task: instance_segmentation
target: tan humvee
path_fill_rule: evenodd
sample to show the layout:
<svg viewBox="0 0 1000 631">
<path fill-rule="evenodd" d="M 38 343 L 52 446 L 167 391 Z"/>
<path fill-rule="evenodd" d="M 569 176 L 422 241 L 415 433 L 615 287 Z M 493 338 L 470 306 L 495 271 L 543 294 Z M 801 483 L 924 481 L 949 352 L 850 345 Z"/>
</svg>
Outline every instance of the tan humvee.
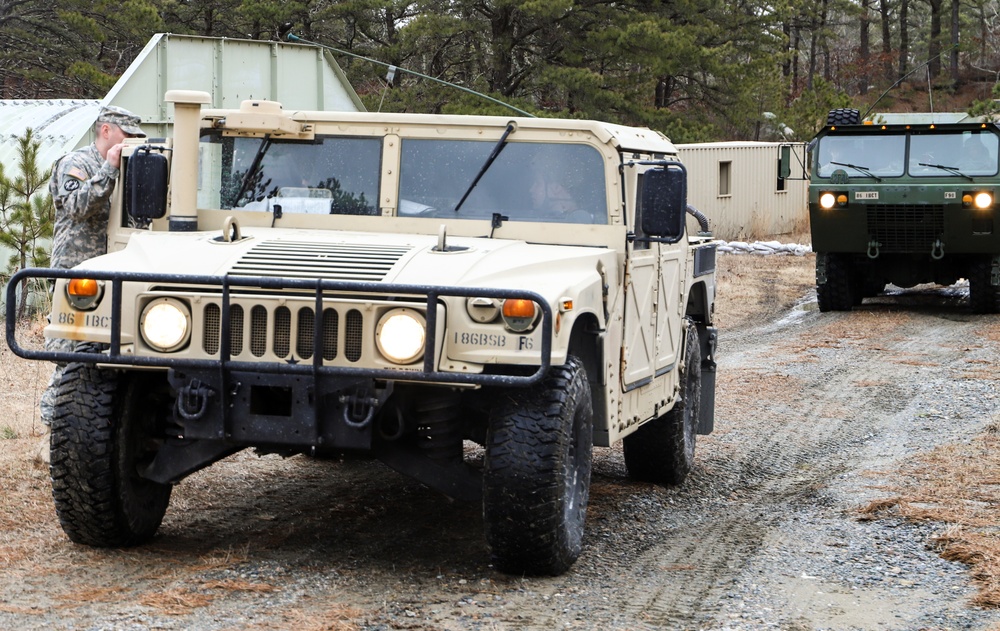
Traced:
<svg viewBox="0 0 1000 631">
<path fill-rule="evenodd" d="M 52 430 L 52 476 L 59 520 L 72 541 L 101 546 L 129 545 L 151 538 L 166 511 L 172 483 L 239 450 L 315 455 L 364 452 L 452 497 L 483 502 L 488 541 L 497 567 L 507 572 L 556 574 L 566 570 L 580 553 L 589 486 L 592 445 L 609 446 L 624 438 L 625 463 L 632 478 L 666 484 L 682 483 L 693 464 L 695 435 L 712 431 L 716 334 L 713 325 L 715 248 L 699 213 L 700 232 L 687 230 L 686 173 L 668 139 L 653 131 L 590 121 L 489 117 L 286 111 L 274 101 L 246 101 L 238 111 L 203 109 L 208 94 L 172 90 L 175 118 L 173 139 L 138 141 L 127 149 L 110 221 L 108 253 L 71 270 L 28 270 L 19 275 L 57 279 L 48 337 L 77 340 L 76 354 L 14 349 L 27 357 L 67 362 Z M 465 439 L 485 447 L 482 464 L 465 461 Z"/>
</svg>

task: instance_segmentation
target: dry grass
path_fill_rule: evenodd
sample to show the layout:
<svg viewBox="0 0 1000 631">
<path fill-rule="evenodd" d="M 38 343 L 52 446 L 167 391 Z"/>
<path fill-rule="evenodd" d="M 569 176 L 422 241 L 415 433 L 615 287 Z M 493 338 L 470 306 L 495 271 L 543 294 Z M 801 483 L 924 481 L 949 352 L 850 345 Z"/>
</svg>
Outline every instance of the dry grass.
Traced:
<svg viewBox="0 0 1000 631">
<path fill-rule="evenodd" d="M 815 282 L 815 259 L 814 255 L 800 256 L 785 255 L 765 256 L 750 254 L 719 254 L 717 268 L 717 288 L 716 321 L 721 328 L 738 328 L 773 317 L 788 310 L 805 295 Z"/>
<path fill-rule="evenodd" d="M 926 521 L 944 524 L 946 529 L 933 540 L 942 558 L 968 564 L 979 591 L 971 604 L 986 607 L 1000 607 L 1000 478 L 1000 436 L 996 419 L 988 430 L 970 442 L 949 444 L 912 459 L 891 475 L 899 482 L 885 489 L 894 494 L 890 497 L 874 501 L 858 510 L 862 519 L 875 519 L 896 515 L 914 521 Z"/>
</svg>

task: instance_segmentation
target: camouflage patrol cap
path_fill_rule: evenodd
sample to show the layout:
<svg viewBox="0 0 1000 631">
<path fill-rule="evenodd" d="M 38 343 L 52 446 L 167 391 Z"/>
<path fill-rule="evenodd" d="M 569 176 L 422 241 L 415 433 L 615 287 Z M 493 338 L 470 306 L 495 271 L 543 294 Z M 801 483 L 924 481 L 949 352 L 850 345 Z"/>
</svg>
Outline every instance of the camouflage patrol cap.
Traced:
<svg viewBox="0 0 1000 631">
<path fill-rule="evenodd" d="M 146 135 L 140 126 L 141 119 L 130 111 L 117 106 L 102 106 L 99 114 L 97 118 L 97 123 L 109 123 L 117 126 L 130 136 L 145 137 Z"/>
</svg>

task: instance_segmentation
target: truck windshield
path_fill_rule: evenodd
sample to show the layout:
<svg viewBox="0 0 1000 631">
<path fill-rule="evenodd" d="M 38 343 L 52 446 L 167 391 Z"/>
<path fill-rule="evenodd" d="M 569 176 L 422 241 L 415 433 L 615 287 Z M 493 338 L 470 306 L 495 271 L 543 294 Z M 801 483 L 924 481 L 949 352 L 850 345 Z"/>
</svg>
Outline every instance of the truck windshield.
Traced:
<svg viewBox="0 0 1000 631">
<path fill-rule="evenodd" d="M 902 134 L 890 135 L 839 135 L 827 136 L 821 139 L 817 148 L 817 176 L 822 177 L 829 177 L 837 170 L 844 170 L 849 177 L 898 177 L 904 174 L 906 137 Z"/>
<path fill-rule="evenodd" d="M 321 137 L 309 142 L 239 137 L 227 137 L 213 133 L 202 137 L 198 199 L 199 208 L 211 208 L 274 211 L 275 206 L 281 206 L 281 212 L 329 214 L 376 215 L 380 172 L 381 138 Z"/>
<path fill-rule="evenodd" d="M 488 141 L 421 139 L 404 139 L 401 143 L 399 215 L 483 219 L 497 213 L 512 221 L 523 221 L 608 224 L 607 203 L 603 158 L 595 148 L 584 145 L 509 141 L 486 171 L 458 210 L 456 206 L 497 143 Z"/>
<path fill-rule="evenodd" d="M 974 131 L 966 131 L 961 133 L 915 134 L 910 137 L 910 155 L 908 168 L 911 175 L 919 177 L 938 177 L 954 174 L 961 174 L 967 176 L 986 176 L 998 174 L 998 138 L 994 133 Z"/>
<path fill-rule="evenodd" d="M 1000 147 L 997 135 L 985 130 L 969 130 L 965 131 L 903 134 L 879 133 L 830 135 L 820 139 L 816 148 L 816 176 L 824 178 L 831 177 L 836 170 L 843 170 L 849 178 L 898 177 L 905 173 L 915 177 L 990 176 L 998 174 Z"/>
</svg>

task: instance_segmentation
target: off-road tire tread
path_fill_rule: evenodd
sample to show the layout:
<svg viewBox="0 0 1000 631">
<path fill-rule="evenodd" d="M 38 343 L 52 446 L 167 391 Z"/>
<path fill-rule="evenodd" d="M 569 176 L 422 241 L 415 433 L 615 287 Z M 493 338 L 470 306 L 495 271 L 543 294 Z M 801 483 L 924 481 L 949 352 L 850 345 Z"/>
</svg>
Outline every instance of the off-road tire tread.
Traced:
<svg viewBox="0 0 1000 631">
<path fill-rule="evenodd" d="M 700 410 L 701 382 L 701 352 L 697 329 L 693 321 L 687 320 L 684 362 L 680 375 L 680 397 L 669 411 L 657 418 L 646 423 L 623 440 L 624 459 L 629 476 L 636 481 L 665 485 L 680 485 L 685 481 L 694 465 L 694 450 Z"/>
<path fill-rule="evenodd" d="M 592 426 L 591 393 L 582 362 L 571 355 L 565 365 L 553 367 L 541 382 L 527 389 L 508 389 L 491 416 L 484 475 L 484 523 L 495 569 L 508 574 L 555 575 L 563 573 L 575 562 L 581 551 L 592 458 Z M 577 472 L 583 487 L 575 498 L 577 511 L 567 518 L 564 510 L 566 499 L 565 462 L 575 437 L 577 448 Z"/>
<path fill-rule="evenodd" d="M 128 490 L 121 482 L 122 474 L 118 460 L 120 432 L 115 431 L 118 424 L 119 404 L 123 384 L 115 372 L 100 369 L 90 364 L 70 363 L 65 369 L 58 391 L 51 428 L 50 458 L 50 475 L 57 516 L 64 531 L 73 542 L 98 547 L 123 547 L 137 545 L 150 539 L 158 528 L 169 501 L 171 486 L 148 483 L 144 488 L 153 491 L 139 504 L 125 500 Z"/>
<path fill-rule="evenodd" d="M 817 258 L 817 268 L 820 264 L 821 257 L 825 257 L 826 273 L 826 283 L 820 284 L 817 277 L 817 297 L 818 307 L 821 312 L 836 311 L 850 311 L 855 304 L 855 293 L 852 281 L 852 273 L 850 261 L 843 256 L 838 254 L 818 253 Z"/>
<path fill-rule="evenodd" d="M 827 117 L 827 125 L 846 125 L 861 124 L 860 110 L 851 108 L 838 108 L 829 111 Z"/>
<path fill-rule="evenodd" d="M 991 285 L 992 262 L 991 257 L 982 257 L 970 266 L 969 277 L 969 285 L 970 307 L 973 312 L 979 314 L 988 314 L 1000 312 L 1000 288 Z"/>
</svg>

